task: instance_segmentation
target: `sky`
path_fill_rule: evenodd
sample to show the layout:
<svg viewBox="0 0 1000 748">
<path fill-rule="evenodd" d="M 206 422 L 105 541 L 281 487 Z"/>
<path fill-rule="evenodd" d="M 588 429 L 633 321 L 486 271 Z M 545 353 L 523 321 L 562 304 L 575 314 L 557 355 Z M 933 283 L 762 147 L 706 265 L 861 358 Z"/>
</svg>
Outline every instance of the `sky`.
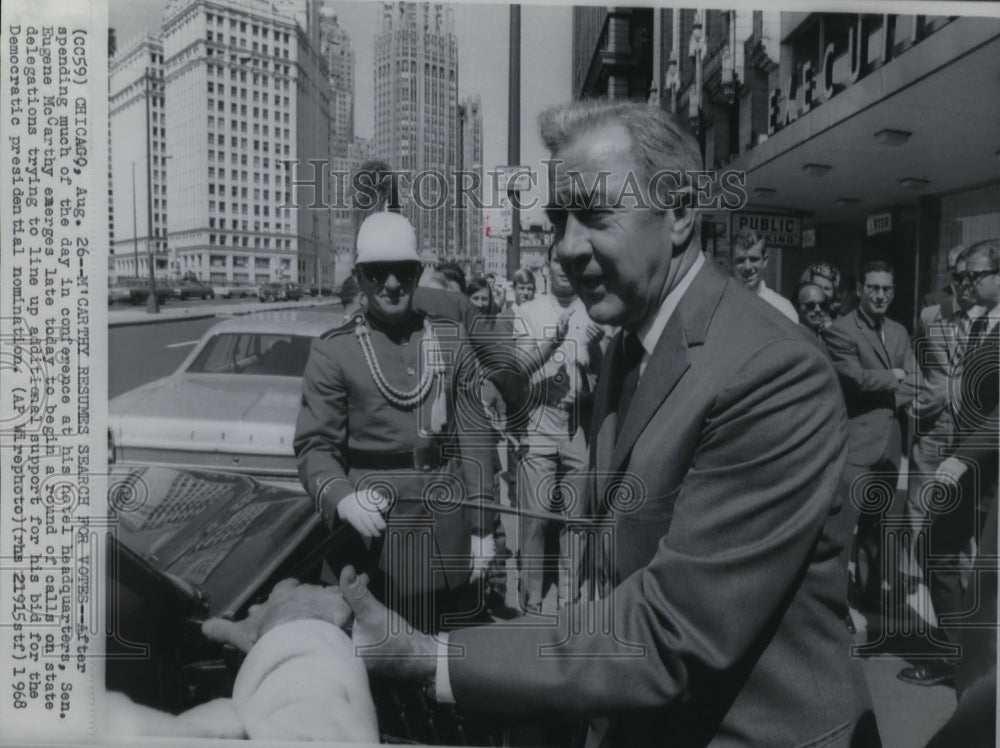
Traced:
<svg viewBox="0 0 1000 748">
<path fill-rule="evenodd" d="M 537 134 L 536 118 L 545 107 L 571 99 L 572 11 L 568 5 L 522 5 L 521 17 L 521 165 L 529 165 L 541 174 L 542 182 L 525 198 L 537 197 L 539 202 L 545 202 L 544 168 L 539 163 L 548 155 Z M 508 64 L 509 5 L 504 4 L 459 2 L 453 3 L 459 54 L 459 99 L 479 93 L 482 99 L 484 147 L 484 167 L 507 164 Z M 356 58 L 355 85 L 355 134 L 361 137 L 374 137 L 374 105 L 373 80 L 374 39 L 382 3 L 377 0 L 357 2 L 329 2 L 337 15 L 340 24 L 350 35 Z M 145 31 L 158 33 L 166 0 L 109 0 L 109 25 L 116 30 L 119 47 Z M 541 209 L 527 212 L 525 219 L 543 220 Z"/>
</svg>

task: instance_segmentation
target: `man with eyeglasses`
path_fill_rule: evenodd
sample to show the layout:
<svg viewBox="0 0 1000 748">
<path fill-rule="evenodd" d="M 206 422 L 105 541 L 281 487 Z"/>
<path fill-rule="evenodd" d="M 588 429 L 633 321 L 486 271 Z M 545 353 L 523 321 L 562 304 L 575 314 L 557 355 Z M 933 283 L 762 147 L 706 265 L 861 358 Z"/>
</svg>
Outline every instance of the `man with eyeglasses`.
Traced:
<svg viewBox="0 0 1000 748">
<path fill-rule="evenodd" d="M 922 387 L 912 407 L 913 429 L 906 511 L 916 531 L 922 524 L 929 523 L 929 553 L 936 558 L 933 574 L 926 574 L 911 560 L 911 595 L 918 600 L 916 583 L 922 578 L 926 582 L 936 617 L 963 612 L 961 568 L 963 553 L 967 552 L 973 531 L 972 502 L 963 502 L 946 512 L 930 512 L 930 499 L 941 486 L 935 475 L 945 457 L 953 451 L 956 437 L 954 415 L 958 402 L 955 396 L 961 387 L 961 360 L 973 320 L 980 312 L 971 289 L 965 282 L 965 247 L 957 246 L 948 253 L 948 261 L 951 283 L 939 302 L 921 309 L 915 344 L 922 376 Z M 926 659 L 901 670 L 897 676 L 907 683 L 930 686 L 954 682 L 954 665 L 945 659 Z M 942 633 L 947 639 L 949 632 L 945 629 Z"/>
<path fill-rule="evenodd" d="M 457 501 L 493 500 L 491 483 L 482 473 L 490 458 L 489 446 L 465 421 L 479 415 L 464 382 L 472 359 L 461 324 L 415 310 L 412 298 L 422 271 L 414 228 L 404 216 L 383 211 L 368 216 L 358 230 L 355 276 L 366 303 L 364 311 L 314 344 L 304 375 L 302 402 L 294 443 L 300 478 L 332 532 L 344 535 L 330 566 L 354 565 L 368 571 L 379 597 L 421 630 L 438 630 L 442 622 L 430 619 L 429 600 L 436 602 L 436 613 L 477 611 L 477 578 L 493 553 L 494 513 L 478 509 L 453 507 Z"/>
<path fill-rule="evenodd" d="M 976 520 L 974 525 L 978 550 L 971 569 L 967 561 L 964 569 L 969 579 L 960 610 L 972 612 L 962 617 L 964 627 L 957 632 L 963 654 L 954 671 L 958 705 L 952 717 L 927 746 L 937 748 L 958 744 L 995 745 L 997 654 L 996 646 L 998 525 L 997 512 L 1000 429 L 998 425 L 998 403 L 1000 393 L 1000 238 L 972 244 L 965 256 L 966 266 L 958 270 L 958 283 L 986 310 L 972 323 L 963 357 L 959 406 L 955 415 L 956 435 L 954 452 L 941 463 L 937 476 L 945 483 L 959 482 L 960 497 L 971 497 Z"/>
<path fill-rule="evenodd" d="M 842 488 L 845 492 L 844 521 L 856 529 L 855 548 L 846 547 L 842 560 L 852 574 L 851 598 L 853 603 L 852 620 L 854 626 L 864 625 L 856 610 L 861 607 L 878 610 L 883 581 L 880 532 L 881 518 L 888 513 L 899 513 L 898 500 L 894 495 L 903 446 L 901 418 L 903 408 L 911 403 L 916 393 L 917 367 L 906 328 L 886 316 L 895 291 L 893 267 L 885 262 L 872 260 L 861 269 L 859 288 L 859 306 L 830 325 L 825 334 L 826 343 L 841 383 L 849 417 L 847 466 L 844 471 Z M 885 495 L 879 506 L 871 506 L 873 498 Z M 868 506 L 862 515 L 860 506 Z"/>
</svg>

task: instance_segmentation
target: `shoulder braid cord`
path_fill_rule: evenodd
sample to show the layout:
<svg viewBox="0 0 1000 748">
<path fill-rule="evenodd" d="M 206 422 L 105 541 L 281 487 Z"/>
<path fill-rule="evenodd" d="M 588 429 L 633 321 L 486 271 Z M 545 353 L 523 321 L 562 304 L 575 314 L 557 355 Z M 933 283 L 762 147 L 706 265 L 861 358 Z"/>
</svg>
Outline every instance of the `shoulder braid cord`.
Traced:
<svg viewBox="0 0 1000 748">
<path fill-rule="evenodd" d="M 362 316 L 354 329 L 369 371 L 376 386 L 388 402 L 401 409 L 410 409 L 422 403 L 428 396 L 436 379 L 437 383 L 435 396 L 431 411 L 431 433 L 442 434 L 447 423 L 447 398 L 445 388 L 445 364 L 439 341 L 429 320 L 425 318 L 423 324 L 425 334 L 422 345 L 422 372 L 420 380 L 414 389 L 408 392 L 397 389 L 389 383 L 385 376 L 371 342 L 370 331 L 366 322 Z"/>
</svg>

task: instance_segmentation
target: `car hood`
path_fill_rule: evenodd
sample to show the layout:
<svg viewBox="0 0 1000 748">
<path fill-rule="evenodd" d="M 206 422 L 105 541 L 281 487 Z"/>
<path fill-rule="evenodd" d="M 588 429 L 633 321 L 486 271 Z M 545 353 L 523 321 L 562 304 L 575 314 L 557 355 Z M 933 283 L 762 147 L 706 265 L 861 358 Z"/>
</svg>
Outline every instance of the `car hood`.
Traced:
<svg viewBox="0 0 1000 748">
<path fill-rule="evenodd" d="M 260 483 L 243 476 L 180 470 L 162 466 L 117 466 L 109 483 L 109 504 L 117 542 L 140 561 L 150 575 L 174 587 L 180 595 L 203 604 L 208 615 L 231 615 L 319 524 L 310 499 L 299 489 Z"/>
<path fill-rule="evenodd" d="M 203 374 L 184 374 L 158 380 L 115 398 L 109 403 L 109 420 L 117 445 L 122 447 L 171 448 L 182 446 L 188 449 L 247 454 L 292 454 L 292 440 L 301 397 L 301 380 L 297 378 L 253 375 Z"/>
</svg>

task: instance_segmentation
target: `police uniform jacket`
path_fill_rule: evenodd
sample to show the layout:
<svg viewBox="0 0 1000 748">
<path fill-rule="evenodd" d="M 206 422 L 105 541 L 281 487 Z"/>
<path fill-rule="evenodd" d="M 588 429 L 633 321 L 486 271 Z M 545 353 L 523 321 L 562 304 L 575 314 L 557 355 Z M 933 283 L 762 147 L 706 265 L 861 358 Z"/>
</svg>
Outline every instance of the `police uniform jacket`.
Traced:
<svg viewBox="0 0 1000 748">
<path fill-rule="evenodd" d="M 356 331 L 365 318 L 360 315 L 314 342 L 303 378 L 302 402 L 294 442 L 300 479 L 333 529 L 353 534 L 353 529 L 336 521 L 336 505 L 351 492 L 364 487 L 385 486 L 392 498 L 386 535 L 390 534 L 394 524 L 433 521 L 433 587 L 455 589 L 469 578 L 470 536 L 492 533 L 496 516 L 481 509 L 459 506 L 459 502 L 492 500 L 492 476 L 485 476 L 484 467 L 491 464 L 490 444 L 477 433 L 477 425 L 485 422 L 463 379 L 471 356 L 461 324 L 419 313 L 400 329 L 388 328 L 367 317 L 371 346 L 386 381 L 397 391 L 413 391 L 429 365 L 443 370 L 421 402 L 408 408 L 392 403 L 377 385 Z M 440 355 L 430 356 L 424 320 L 428 321 L 438 341 Z M 384 552 L 379 564 L 384 568 Z"/>
</svg>

